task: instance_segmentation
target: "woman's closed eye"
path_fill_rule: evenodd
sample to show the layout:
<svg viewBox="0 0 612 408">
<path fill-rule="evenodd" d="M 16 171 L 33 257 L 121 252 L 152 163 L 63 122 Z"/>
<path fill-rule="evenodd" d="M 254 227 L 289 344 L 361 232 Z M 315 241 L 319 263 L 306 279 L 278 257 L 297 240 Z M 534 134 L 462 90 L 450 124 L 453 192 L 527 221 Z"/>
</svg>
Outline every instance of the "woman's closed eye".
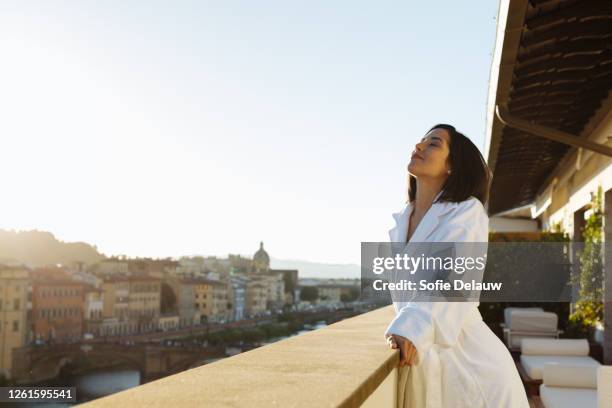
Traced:
<svg viewBox="0 0 612 408">
<path fill-rule="evenodd" d="M 428 144 L 426 145 L 428 146 L 439 147 L 441 146 L 440 141 L 436 138 L 432 139 L 430 139 Z M 422 143 L 425 141 L 425 138 L 424 138 L 419 142 Z"/>
<path fill-rule="evenodd" d="M 430 142 L 432 143 L 428 143 L 425 147 L 424 145 L 424 149 L 429 148 L 436 148 L 440 147 L 440 144 L 435 142 Z"/>
</svg>

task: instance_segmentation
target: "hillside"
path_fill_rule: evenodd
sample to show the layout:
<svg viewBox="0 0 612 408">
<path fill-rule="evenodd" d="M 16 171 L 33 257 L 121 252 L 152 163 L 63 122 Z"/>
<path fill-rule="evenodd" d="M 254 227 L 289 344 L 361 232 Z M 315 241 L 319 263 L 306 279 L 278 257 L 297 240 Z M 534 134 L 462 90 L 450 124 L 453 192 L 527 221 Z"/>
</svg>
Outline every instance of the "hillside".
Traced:
<svg viewBox="0 0 612 408">
<path fill-rule="evenodd" d="M 17 265 L 24 264 L 31 267 L 34 267 L 57 264 L 69 265 L 75 262 L 82 262 L 87 264 L 96 262 L 105 257 L 98 252 L 96 247 L 83 242 L 65 242 L 57 240 L 53 234 L 49 232 L 33 230 L 29 231 L 0 230 L 0 264 L 11 265 Z"/>
</svg>

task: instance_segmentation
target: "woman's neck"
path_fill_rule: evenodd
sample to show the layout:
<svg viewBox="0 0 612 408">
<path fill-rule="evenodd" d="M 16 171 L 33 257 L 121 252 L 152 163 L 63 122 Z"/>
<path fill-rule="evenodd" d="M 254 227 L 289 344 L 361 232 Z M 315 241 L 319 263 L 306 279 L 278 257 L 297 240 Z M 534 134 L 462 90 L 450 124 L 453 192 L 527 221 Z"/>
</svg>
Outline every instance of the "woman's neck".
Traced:
<svg viewBox="0 0 612 408">
<path fill-rule="evenodd" d="M 417 184 L 416 195 L 414 203 L 414 212 L 415 216 L 423 216 L 431 206 L 435 197 L 442 189 L 445 180 L 437 180 L 431 179 L 425 180 L 422 178 L 417 178 Z"/>
</svg>

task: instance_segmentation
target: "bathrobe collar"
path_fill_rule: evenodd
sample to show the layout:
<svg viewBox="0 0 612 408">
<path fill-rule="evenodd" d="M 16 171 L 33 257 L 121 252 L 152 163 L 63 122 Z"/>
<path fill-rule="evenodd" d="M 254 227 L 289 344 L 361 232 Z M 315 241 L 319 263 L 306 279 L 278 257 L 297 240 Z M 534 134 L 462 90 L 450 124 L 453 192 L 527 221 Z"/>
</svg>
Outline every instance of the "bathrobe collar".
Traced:
<svg viewBox="0 0 612 408">
<path fill-rule="evenodd" d="M 411 237 L 410 242 L 423 242 L 439 224 L 439 218 L 460 204 L 456 202 L 434 202 L 442 194 L 441 190 L 436 196 L 433 203 L 422 219 Z M 403 210 L 392 215 L 396 223 L 395 227 L 389 230 L 389 234 L 390 242 L 401 242 L 406 243 L 409 219 L 413 206 L 412 202 L 408 202 Z"/>
</svg>

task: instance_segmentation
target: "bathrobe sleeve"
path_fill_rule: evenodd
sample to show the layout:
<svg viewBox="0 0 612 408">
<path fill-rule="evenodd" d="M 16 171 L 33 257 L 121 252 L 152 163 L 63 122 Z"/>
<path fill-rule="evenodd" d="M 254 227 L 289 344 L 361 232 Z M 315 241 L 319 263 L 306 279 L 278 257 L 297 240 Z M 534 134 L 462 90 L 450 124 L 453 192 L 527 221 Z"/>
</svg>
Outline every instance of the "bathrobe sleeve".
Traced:
<svg viewBox="0 0 612 408">
<path fill-rule="evenodd" d="M 385 339 L 394 334 L 405 337 L 413 343 L 417 351 L 416 365 L 420 363 L 420 358 L 426 354 L 434 343 L 442 347 L 452 347 L 457 344 L 462 329 L 467 321 L 474 318 L 476 312 L 480 316 L 477 307 L 479 302 L 446 302 L 442 301 L 432 302 L 420 301 L 422 302 L 410 302 L 399 310 L 385 332 Z M 468 227 L 465 223 L 444 226 L 445 231 L 440 242 L 483 242 L 488 240 L 488 216 L 476 213 L 474 217 L 474 224 Z"/>
</svg>

